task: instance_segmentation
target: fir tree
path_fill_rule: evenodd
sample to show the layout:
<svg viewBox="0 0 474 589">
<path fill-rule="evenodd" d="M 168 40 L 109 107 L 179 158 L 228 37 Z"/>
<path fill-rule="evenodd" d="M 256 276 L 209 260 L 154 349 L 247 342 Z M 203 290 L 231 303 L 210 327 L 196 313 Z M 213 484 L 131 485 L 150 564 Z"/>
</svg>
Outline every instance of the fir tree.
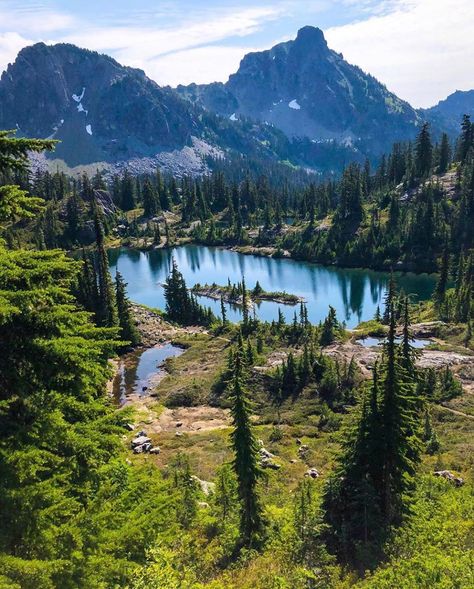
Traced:
<svg viewBox="0 0 474 589">
<path fill-rule="evenodd" d="M 243 387 L 243 353 L 240 349 L 234 356 L 231 399 L 232 405 L 231 409 L 233 430 L 231 436 L 231 442 L 234 455 L 233 466 L 237 479 L 238 493 L 240 504 L 240 521 L 241 541 L 244 546 L 254 546 L 261 539 L 264 528 L 263 512 L 258 491 L 258 481 L 261 475 L 261 470 L 259 466 L 259 450 L 250 419 L 251 413 L 251 404 L 247 393 Z"/>
<path fill-rule="evenodd" d="M 128 301 L 126 290 L 126 285 L 119 271 L 117 269 L 115 280 L 116 306 L 117 305 L 118 322 L 121 330 L 121 336 L 123 340 L 133 346 L 140 344 L 140 337 L 132 316 L 129 299 Z"/>
<path fill-rule="evenodd" d="M 99 325 L 112 327 L 117 325 L 117 311 L 115 297 L 111 278 L 108 267 L 108 259 L 105 247 L 105 241 L 102 221 L 100 218 L 98 209 L 96 207 L 94 220 L 96 235 L 96 267 L 98 287 L 98 305 L 96 313 Z"/>
<path fill-rule="evenodd" d="M 429 123 L 424 123 L 418 136 L 416 146 L 416 154 L 415 165 L 418 176 L 422 178 L 426 177 L 430 172 L 432 167 L 433 149 L 429 127 Z"/>
</svg>

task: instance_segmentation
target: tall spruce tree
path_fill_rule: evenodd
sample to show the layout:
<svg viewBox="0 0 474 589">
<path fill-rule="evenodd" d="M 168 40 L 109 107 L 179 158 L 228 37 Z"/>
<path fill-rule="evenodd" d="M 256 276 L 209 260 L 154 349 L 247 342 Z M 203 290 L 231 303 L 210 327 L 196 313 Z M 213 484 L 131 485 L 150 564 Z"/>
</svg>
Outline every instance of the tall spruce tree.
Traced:
<svg viewBox="0 0 474 589">
<path fill-rule="evenodd" d="M 231 434 L 231 443 L 234 456 L 232 464 L 237 478 L 239 500 L 240 504 L 240 522 L 241 544 L 247 546 L 253 546 L 261 540 L 264 529 L 264 521 L 263 510 L 258 491 L 258 482 L 262 474 L 259 464 L 259 449 L 251 421 L 251 403 L 248 395 L 243 386 L 245 358 L 242 340 L 241 339 L 233 358 L 234 363 L 231 390 L 231 399 L 232 405 L 231 409 L 233 430 Z"/>
<path fill-rule="evenodd" d="M 115 288 L 116 300 L 118 319 L 118 323 L 120 327 L 120 334 L 122 339 L 130 345 L 135 346 L 140 343 L 140 336 L 133 319 L 129 302 L 126 291 L 126 287 L 127 285 L 119 271 L 117 269 L 115 280 Z"/>
<path fill-rule="evenodd" d="M 418 177 L 425 178 L 430 172 L 432 167 L 433 153 L 433 149 L 429 127 L 429 123 L 425 122 L 422 127 L 417 139 L 415 165 Z"/>
<path fill-rule="evenodd" d="M 95 209 L 94 221 L 96 234 L 96 267 L 98 287 L 98 305 L 96 313 L 99 325 L 110 327 L 118 325 L 116 303 L 114 290 L 108 266 L 108 259 L 105 245 L 105 241 L 103 225 L 100 213 L 97 207 Z"/>
</svg>

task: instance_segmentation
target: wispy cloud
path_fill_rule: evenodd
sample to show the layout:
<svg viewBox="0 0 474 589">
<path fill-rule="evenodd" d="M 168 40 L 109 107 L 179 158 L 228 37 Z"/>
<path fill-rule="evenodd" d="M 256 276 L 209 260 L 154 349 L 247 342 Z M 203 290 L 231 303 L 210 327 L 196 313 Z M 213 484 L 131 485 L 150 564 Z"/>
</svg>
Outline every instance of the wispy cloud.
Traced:
<svg viewBox="0 0 474 589">
<path fill-rule="evenodd" d="M 400 0 L 391 6 L 388 13 L 348 25 L 329 29 L 326 34 L 330 45 L 343 53 L 346 58 L 385 82 L 389 88 L 416 106 L 430 106 L 456 89 L 471 89 L 474 85 L 471 65 L 474 61 L 474 3 L 470 0 Z"/>
<path fill-rule="evenodd" d="M 137 0 L 132 8 L 122 0 L 98 2 L 96 13 L 78 9 L 89 0 L 76 3 L 65 0 L 0 0 L 0 71 L 4 69 L 22 47 L 37 41 L 68 42 L 110 54 L 125 65 L 139 67 L 161 84 L 170 84 L 224 80 L 237 69 L 239 61 L 247 52 L 269 47 L 276 42 L 295 37 L 297 25 L 318 24 L 322 20 L 339 23 L 326 31 L 329 45 L 344 54 L 346 58 L 376 76 L 392 90 L 418 107 L 430 105 L 457 89 L 468 89 L 474 86 L 470 65 L 474 62 L 474 4 L 472 0 L 320 0 L 264 0 L 252 5 L 251 0 L 234 0 L 224 3 L 218 1 L 162 0 L 154 3 Z"/>
</svg>

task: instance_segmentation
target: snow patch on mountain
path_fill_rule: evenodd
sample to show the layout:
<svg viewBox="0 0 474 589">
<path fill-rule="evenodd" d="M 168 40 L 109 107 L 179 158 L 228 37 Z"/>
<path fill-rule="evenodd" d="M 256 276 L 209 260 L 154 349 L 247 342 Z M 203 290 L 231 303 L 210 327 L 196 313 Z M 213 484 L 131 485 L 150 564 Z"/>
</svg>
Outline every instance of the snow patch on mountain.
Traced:
<svg viewBox="0 0 474 589">
<path fill-rule="evenodd" d="M 72 95 L 73 100 L 78 103 L 82 103 L 81 102 L 84 96 L 86 88 L 84 87 L 83 86 L 82 92 L 80 96 L 75 94 Z"/>
<path fill-rule="evenodd" d="M 236 121 L 238 120 L 238 116 L 237 118 L 236 113 L 234 113 L 228 118 L 232 121 Z"/>
<path fill-rule="evenodd" d="M 87 125 L 86 126 L 86 132 L 90 135 L 94 134 L 92 132 L 92 128 L 90 124 L 89 124 Z"/>
<path fill-rule="evenodd" d="M 295 98 L 288 103 L 289 108 L 295 110 L 300 110 L 301 108 L 300 104 L 299 104 Z"/>
</svg>

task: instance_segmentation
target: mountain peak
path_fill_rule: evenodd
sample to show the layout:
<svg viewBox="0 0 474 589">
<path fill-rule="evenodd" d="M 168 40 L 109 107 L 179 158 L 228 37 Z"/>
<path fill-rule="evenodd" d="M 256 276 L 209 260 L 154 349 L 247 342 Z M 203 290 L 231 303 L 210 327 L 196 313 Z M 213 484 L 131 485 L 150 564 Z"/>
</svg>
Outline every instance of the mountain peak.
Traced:
<svg viewBox="0 0 474 589">
<path fill-rule="evenodd" d="M 301 28 L 297 33 L 296 42 L 315 45 L 322 45 L 327 47 L 327 43 L 323 32 L 320 28 L 308 25 Z"/>
</svg>

